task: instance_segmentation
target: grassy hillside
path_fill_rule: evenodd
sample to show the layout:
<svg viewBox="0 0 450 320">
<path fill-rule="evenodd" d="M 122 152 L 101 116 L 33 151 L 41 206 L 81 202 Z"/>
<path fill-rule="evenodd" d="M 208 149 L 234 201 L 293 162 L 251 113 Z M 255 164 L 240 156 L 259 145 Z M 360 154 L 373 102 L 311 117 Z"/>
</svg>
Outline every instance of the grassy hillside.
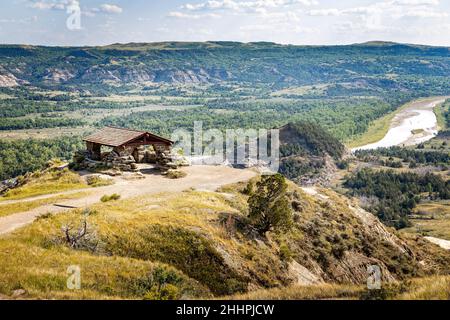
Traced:
<svg viewBox="0 0 450 320">
<path fill-rule="evenodd" d="M 85 210 L 73 210 L 63 214 L 43 216 L 32 224 L 0 240 L 0 268 L 7 271 L 0 274 L 0 293 L 9 296 L 15 289 L 25 289 L 27 298 L 92 298 L 151 299 L 164 297 L 175 299 L 200 297 L 204 298 L 250 292 L 258 289 L 287 287 L 296 284 L 313 284 L 323 282 L 346 284 L 348 294 L 335 286 L 330 286 L 330 292 L 316 297 L 349 297 L 360 289 L 351 285 L 365 283 L 367 264 L 379 264 L 383 271 L 383 279 L 387 282 L 449 271 L 450 254 L 418 238 L 399 238 L 390 230 L 386 229 L 369 214 L 361 210 L 344 198 L 330 191 L 322 190 L 317 195 L 309 195 L 291 183 L 289 187 L 289 199 L 295 211 L 294 226 L 289 232 L 270 232 L 267 238 L 252 233 L 247 221 L 247 199 L 244 183 L 223 188 L 219 193 L 190 191 L 97 204 Z M 82 273 L 82 291 L 73 291 L 66 289 L 67 268 L 72 265 L 79 265 Z M 70 228 L 69 234 L 78 232 L 83 225 L 83 221 L 87 221 L 88 236 L 74 246 L 66 242 L 63 229 Z M 158 290 L 158 280 L 163 283 L 164 292 Z M 312 293 L 303 297 L 315 297 Z"/>
</svg>

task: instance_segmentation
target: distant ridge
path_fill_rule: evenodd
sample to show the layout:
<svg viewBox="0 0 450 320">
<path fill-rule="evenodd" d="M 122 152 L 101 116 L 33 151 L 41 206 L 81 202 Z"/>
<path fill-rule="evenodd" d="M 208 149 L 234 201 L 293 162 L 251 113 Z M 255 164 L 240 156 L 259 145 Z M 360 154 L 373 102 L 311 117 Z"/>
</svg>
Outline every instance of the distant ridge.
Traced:
<svg viewBox="0 0 450 320">
<path fill-rule="evenodd" d="M 285 45 L 268 42 L 254 42 L 246 43 L 227 41 L 190 42 L 172 42 L 113 44 L 108 46 L 90 47 L 51 47 L 16 45 L 0 45 L 0 87 L 28 84 L 38 86 L 71 87 L 75 90 L 93 90 L 92 85 L 123 86 L 138 85 L 143 87 L 156 84 L 190 84 L 253 85 L 258 84 L 281 88 L 319 84 L 333 84 L 340 83 L 347 87 L 351 84 L 355 93 L 362 86 L 375 91 L 379 86 L 397 89 L 405 84 L 400 77 L 447 77 L 450 72 L 450 48 L 400 44 L 392 42 L 374 41 L 353 45 L 329 46 L 307 46 Z M 399 85 L 392 84 L 394 73 Z"/>
</svg>

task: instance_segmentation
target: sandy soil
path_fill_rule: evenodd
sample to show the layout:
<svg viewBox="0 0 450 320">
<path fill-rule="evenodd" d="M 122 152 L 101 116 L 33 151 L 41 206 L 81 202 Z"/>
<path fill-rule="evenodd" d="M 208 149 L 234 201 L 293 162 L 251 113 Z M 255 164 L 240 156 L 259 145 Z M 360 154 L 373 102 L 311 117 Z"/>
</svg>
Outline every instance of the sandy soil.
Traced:
<svg viewBox="0 0 450 320">
<path fill-rule="evenodd" d="M 351 151 L 364 150 L 370 150 L 384 147 L 388 147 L 400 145 L 405 145 L 405 146 L 418 144 L 429 140 L 435 137 L 438 133 L 438 125 L 436 116 L 434 112 L 434 108 L 445 101 L 445 98 L 440 97 L 438 98 L 433 98 L 423 99 L 412 103 L 406 108 L 397 113 L 392 121 L 388 132 L 383 139 L 377 142 L 353 149 Z M 412 131 L 418 131 L 415 133 Z"/>
<path fill-rule="evenodd" d="M 244 170 L 221 166 L 192 166 L 181 169 L 188 174 L 187 177 L 176 180 L 172 180 L 160 175 L 154 174 L 146 174 L 144 179 L 136 180 L 130 180 L 119 177 L 114 185 L 103 187 L 87 189 L 91 193 L 82 198 L 64 201 L 40 207 L 27 212 L 19 213 L 0 218 L 0 235 L 9 233 L 19 228 L 31 223 L 40 215 L 47 213 L 59 213 L 67 210 L 71 208 L 82 208 L 100 202 L 100 198 L 104 195 L 110 195 L 116 193 L 120 195 L 122 199 L 130 198 L 138 196 L 156 194 L 166 192 L 180 192 L 192 188 L 199 190 L 215 191 L 221 186 L 248 180 L 257 174 L 254 170 L 248 169 Z M 83 191 L 84 189 L 79 190 L 33 198 L 32 200 L 49 198 L 59 195 Z M 8 203 L 22 202 L 27 200 L 17 200 L 15 201 L 8 201 Z"/>
</svg>

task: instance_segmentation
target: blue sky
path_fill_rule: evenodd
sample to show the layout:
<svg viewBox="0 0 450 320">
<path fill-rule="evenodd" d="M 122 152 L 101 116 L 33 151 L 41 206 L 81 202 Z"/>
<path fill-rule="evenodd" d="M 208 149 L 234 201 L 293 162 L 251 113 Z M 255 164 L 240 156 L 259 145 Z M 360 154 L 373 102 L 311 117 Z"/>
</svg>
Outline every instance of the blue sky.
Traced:
<svg viewBox="0 0 450 320">
<path fill-rule="evenodd" d="M 450 0 L 241 0 L 59 0 L 12 0 L 0 2 L 0 43 L 7 43 L 51 45 L 101 45 L 122 42 L 192 41 L 227 40 L 248 42 L 253 41 L 269 41 L 294 44 L 345 44 L 375 40 L 450 46 Z M 79 27 L 68 29 L 67 20 L 80 11 Z"/>
</svg>

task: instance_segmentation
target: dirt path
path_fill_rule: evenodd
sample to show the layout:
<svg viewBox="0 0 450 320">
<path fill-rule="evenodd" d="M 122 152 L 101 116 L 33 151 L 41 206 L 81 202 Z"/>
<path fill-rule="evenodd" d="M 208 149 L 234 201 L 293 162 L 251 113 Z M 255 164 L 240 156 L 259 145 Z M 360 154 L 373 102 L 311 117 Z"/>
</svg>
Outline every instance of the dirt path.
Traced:
<svg viewBox="0 0 450 320">
<path fill-rule="evenodd" d="M 4 235 L 33 222 L 38 216 L 47 213 L 59 213 L 67 210 L 71 208 L 83 208 L 98 203 L 103 195 L 110 195 L 116 193 L 123 199 L 149 194 L 150 195 L 165 192 L 180 192 L 192 188 L 203 190 L 214 191 L 221 186 L 248 180 L 257 174 L 254 170 L 248 170 L 234 169 L 229 167 L 221 166 L 190 166 L 182 169 L 188 174 L 184 179 L 172 180 L 160 175 L 146 175 L 145 179 L 133 180 L 132 181 L 118 178 L 114 185 L 99 188 L 89 189 L 90 193 L 85 197 L 71 200 L 67 200 L 52 204 L 42 206 L 27 212 L 19 213 L 0 218 L 0 235 Z M 67 194 L 68 192 L 38 197 L 42 199 L 53 197 L 58 195 Z M 8 203 L 20 202 L 25 200 L 8 201 Z M 83 190 L 74 191 L 79 192 Z"/>
</svg>

